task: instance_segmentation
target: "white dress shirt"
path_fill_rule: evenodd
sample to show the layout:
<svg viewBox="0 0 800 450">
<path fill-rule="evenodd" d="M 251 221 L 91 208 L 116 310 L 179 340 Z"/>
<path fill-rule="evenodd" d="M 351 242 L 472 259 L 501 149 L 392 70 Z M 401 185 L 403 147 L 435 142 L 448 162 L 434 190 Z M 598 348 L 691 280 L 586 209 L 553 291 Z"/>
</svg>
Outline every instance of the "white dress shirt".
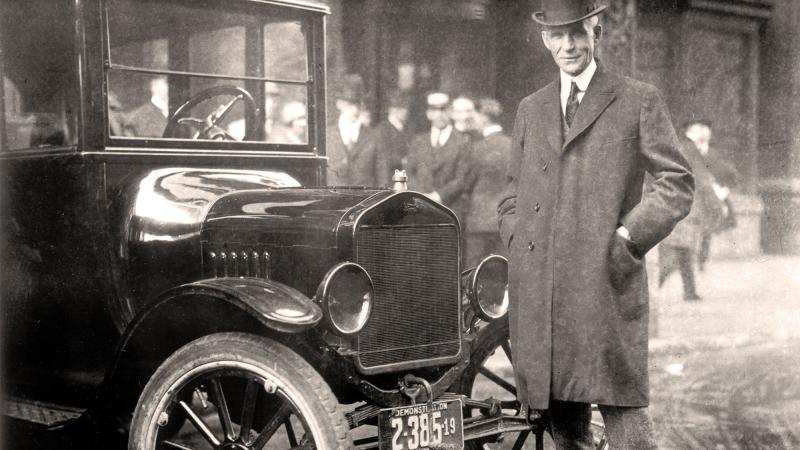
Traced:
<svg viewBox="0 0 800 450">
<path fill-rule="evenodd" d="M 358 140 L 360 130 L 361 122 L 357 120 L 353 121 L 343 116 L 339 116 L 338 127 L 343 141 L 346 146 L 349 147 L 353 146 Z"/>
<path fill-rule="evenodd" d="M 566 106 L 569 96 L 572 82 L 575 82 L 580 91 L 577 95 L 579 104 L 582 100 L 593 76 L 598 66 L 593 58 L 592 60 L 585 70 L 580 74 L 578 76 L 574 77 L 560 70 L 560 80 L 561 84 L 560 89 L 560 94 L 562 114 L 565 114 L 566 110 Z"/>
<path fill-rule="evenodd" d="M 451 134 L 453 129 L 453 125 L 451 124 L 446 127 L 442 129 L 435 128 L 435 127 L 431 129 L 431 145 L 434 147 L 440 147 L 444 145 L 448 140 Z"/>
<path fill-rule="evenodd" d="M 504 129 L 501 128 L 503 127 L 498 124 L 494 124 L 486 127 L 482 132 L 483 137 L 487 137 L 491 135 L 492 134 L 500 132 Z"/>
</svg>

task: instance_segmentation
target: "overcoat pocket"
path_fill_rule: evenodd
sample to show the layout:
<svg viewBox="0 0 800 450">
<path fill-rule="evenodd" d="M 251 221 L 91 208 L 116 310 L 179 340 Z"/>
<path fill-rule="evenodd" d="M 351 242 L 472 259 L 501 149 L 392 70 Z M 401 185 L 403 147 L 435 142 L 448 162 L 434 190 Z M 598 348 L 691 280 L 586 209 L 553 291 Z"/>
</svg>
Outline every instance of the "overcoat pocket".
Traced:
<svg viewBox="0 0 800 450">
<path fill-rule="evenodd" d="M 635 245 L 633 242 L 614 232 L 610 243 L 609 250 L 608 264 L 609 268 L 609 275 L 612 287 L 618 291 L 623 291 L 630 274 L 638 270 L 642 267 L 642 259 L 633 253 L 632 249 Z"/>
</svg>

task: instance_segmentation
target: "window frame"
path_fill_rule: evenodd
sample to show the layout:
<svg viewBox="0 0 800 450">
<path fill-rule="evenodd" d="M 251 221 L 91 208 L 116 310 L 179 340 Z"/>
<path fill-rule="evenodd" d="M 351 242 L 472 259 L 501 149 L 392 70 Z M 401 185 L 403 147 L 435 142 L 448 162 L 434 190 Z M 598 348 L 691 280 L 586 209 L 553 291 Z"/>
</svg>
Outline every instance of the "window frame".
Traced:
<svg viewBox="0 0 800 450">
<path fill-rule="evenodd" d="M 109 0 L 102 0 L 100 4 L 102 41 L 103 122 L 102 137 L 106 149 L 121 153 L 147 151 L 159 152 L 201 154 L 227 153 L 256 154 L 260 153 L 283 154 L 290 156 L 308 156 L 324 154 L 325 123 L 324 90 L 324 16 L 329 13 L 327 7 L 310 3 L 260 0 L 208 1 L 197 1 L 192 4 L 208 5 L 209 13 L 218 7 L 234 8 L 238 11 L 257 9 L 260 15 L 270 16 L 269 10 L 273 9 L 282 17 L 300 21 L 305 31 L 306 59 L 306 80 L 291 80 L 269 77 L 235 76 L 176 70 L 161 70 L 117 64 L 111 61 L 111 34 L 109 16 Z M 110 135 L 108 105 L 109 74 L 117 69 L 147 75 L 159 75 L 245 81 L 257 83 L 275 82 L 284 85 L 305 86 L 308 123 L 306 144 L 282 144 L 259 141 L 197 140 L 187 139 L 137 138 Z M 263 104 L 263 91 L 253 94 L 257 104 Z M 171 3 L 180 3 L 182 0 L 166 0 Z M 245 48 L 245 52 L 255 52 L 255 49 Z M 251 57 L 246 53 L 245 58 Z"/>
<path fill-rule="evenodd" d="M 29 146 L 14 148 L 9 148 L 8 131 L 7 127 L 9 122 L 6 113 L 6 95 L 4 81 L 7 72 L 5 58 L 6 52 L 0 50 L 0 109 L 0 158 L 4 159 L 22 157 L 40 157 L 44 156 L 76 153 L 83 140 L 83 117 L 84 103 L 81 95 L 82 65 L 82 50 L 81 27 L 82 23 L 80 8 L 76 6 L 76 2 L 64 2 L 69 4 L 69 10 L 64 14 L 69 18 L 64 22 L 73 24 L 68 34 L 71 41 L 71 52 L 68 65 L 71 69 L 71 75 L 62 92 L 63 100 L 73 109 L 73 116 L 67 125 L 73 128 L 69 131 L 73 137 L 72 142 L 56 145 Z M 0 48 L 7 48 L 5 43 L 0 33 Z M 0 7 L 0 12 L 11 5 L 6 4 Z"/>
</svg>

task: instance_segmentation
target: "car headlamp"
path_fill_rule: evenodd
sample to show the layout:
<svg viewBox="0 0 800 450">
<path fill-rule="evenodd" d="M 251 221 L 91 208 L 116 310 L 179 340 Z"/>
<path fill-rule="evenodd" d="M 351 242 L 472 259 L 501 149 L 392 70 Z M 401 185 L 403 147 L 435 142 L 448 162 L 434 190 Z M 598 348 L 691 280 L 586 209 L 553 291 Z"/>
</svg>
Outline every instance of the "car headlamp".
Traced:
<svg viewBox="0 0 800 450">
<path fill-rule="evenodd" d="M 468 289 L 468 297 L 475 313 L 481 318 L 488 321 L 496 320 L 503 317 L 507 313 L 509 304 L 508 291 L 508 263 L 505 257 L 498 255 L 490 255 L 482 260 L 472 272 Z"/>
<path fill-rule="evenodd" d="M 336 265 L 327 272 L 317 291 L 317 298 L 323 310 L 325 319 L 332 330 L 341 335 L 350 335 L 360 332 L 369 320 L 374 296 L 374 288 L 371 278 L 364 268 L 357 264 L 349 262 L 344 262 Z"/>
</svg>

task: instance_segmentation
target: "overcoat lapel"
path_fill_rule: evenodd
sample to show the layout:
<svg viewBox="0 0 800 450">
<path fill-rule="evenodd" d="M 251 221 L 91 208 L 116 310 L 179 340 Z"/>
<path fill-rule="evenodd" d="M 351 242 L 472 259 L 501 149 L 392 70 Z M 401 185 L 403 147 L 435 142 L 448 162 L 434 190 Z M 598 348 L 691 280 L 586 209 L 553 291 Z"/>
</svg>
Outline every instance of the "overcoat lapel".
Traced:
<svg viewBox="0 0 800 450">
<path fill-rule="evenodd" d="M 547 87 L 547 93 L 545 100 L 542 104 L 543 112 L 540 116 L 547 122 L 542 125 L 546 132 L 546 137 L 551 147 L 556 154 L 559 154 L 562 148 L 563 138 L 561 120 L 562 115 L 560 99 L 559 82 L 557 79 Z"/>
<path fill-rule="evenodd" d="M 572 125 L 569 129 L 560 148 L 562 153 L 565 152 L 571 142 L 593 124 L 601 114 L 610 104 L 616 96 L 614 78 L 604 70 L 599 64 L 597 69 L 578 108 Z"/>
</svg>

